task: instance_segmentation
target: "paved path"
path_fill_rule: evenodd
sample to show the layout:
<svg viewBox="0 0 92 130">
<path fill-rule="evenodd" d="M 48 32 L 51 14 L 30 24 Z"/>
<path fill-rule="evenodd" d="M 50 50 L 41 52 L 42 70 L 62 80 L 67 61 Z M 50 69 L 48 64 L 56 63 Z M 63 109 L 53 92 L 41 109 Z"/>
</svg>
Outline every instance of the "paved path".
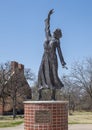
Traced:
<svg viewBox="0 0 92 130">
<path fill-rule="evenodd" d="M 92 124 L 78 124 L 74 125 L 69 125 L 69 129 L 67 130 L 92 130 Z M 24 124 L 22 124 L 16 127 L 4 128 L 0 128 L 0 130 L 24 130 Z"/>
<path fill-rule="evenodd" d="M 92 130 L 92 124 L 77 124 L 75 125 L 69 125 L 69 130 Z"/>
<path fill-rule="evenodd" d="M 4 128 L 0 128 L 0 130 L 24 130 L 24 124 L 20 124 L 22 125 L 19 125 L 15 127 L 10 127 Z"/>
</svg>

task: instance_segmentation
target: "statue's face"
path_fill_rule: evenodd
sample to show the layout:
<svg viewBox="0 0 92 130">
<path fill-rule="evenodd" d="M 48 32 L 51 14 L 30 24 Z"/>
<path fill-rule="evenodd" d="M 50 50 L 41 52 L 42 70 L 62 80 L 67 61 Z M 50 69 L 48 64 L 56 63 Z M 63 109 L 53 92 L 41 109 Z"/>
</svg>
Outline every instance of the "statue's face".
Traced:
<svg viewBox="0 0 92 130">
<path fill-rule="evenodd" d="M 58 39 L 62 37 L 62 33 L 60 29 L 56 29 L 53 34 L 54 37 Z"/>
</svg>

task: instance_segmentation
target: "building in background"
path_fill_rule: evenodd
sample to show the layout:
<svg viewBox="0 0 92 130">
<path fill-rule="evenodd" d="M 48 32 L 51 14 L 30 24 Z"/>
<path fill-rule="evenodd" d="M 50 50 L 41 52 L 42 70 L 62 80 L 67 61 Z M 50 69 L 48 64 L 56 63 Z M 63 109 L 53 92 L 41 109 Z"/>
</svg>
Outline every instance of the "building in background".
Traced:
<svg viewBox="0 0 92 130">
<path fill-rule="evenodd" d="M 32 94 L 31 93 L 31 89 L 28 83 L 24 74 L 24 65 L 22 64 L 17 63 L 19 62 L 13 61 L 12 60 L 10 67 L 10 76 L 8 76 L 8 79 L 5 85 L 6 86 L 6 90 L 4 91 L 6 91 L 8 96 L 6 96 L 4 105 L 4 109 L 3 107 L 1 99 L 0 102 L 0 112 L 1 116 L 3 114 L 8 114 L 12 113 L 14 105 L 17 105 L 16 106 L 16 110 L 17 114 L 19 114 L 23 113 L 23 101 L 26 100 L 31 99 Z M 14 103 L 15 101 L 15 104 Z"/>
</svg>

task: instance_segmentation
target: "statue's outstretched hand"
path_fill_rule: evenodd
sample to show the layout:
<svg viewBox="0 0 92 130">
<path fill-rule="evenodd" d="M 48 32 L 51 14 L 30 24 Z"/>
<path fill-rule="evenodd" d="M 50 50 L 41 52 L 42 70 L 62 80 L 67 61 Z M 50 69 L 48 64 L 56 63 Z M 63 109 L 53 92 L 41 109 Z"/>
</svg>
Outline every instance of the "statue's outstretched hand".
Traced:
<svg viewBox="0 0 92 130">
<path fill-rule="evenodd" d="M 49 16 L 54 13 L 54 9 L 51 9 L 48 14 Z"/>
<path fill-rule="evenodd" d="M 68 69 L 68 66 L 67 68 L 65 61 L 62 65 L 63 68 Z"/>
<path fill-rule="evenodd" d="M 45 20 L 45 22 L 49 20 L 50 20 L 50 15 L 54 13 L 54 9 L 51 9 L 48 14 L 48 16 Z"/>
<path fill-rule="evenodd" d="M 68 69 L 68 67 L 67 66 L 63 66 L 63 68 Z"/>
</svg>

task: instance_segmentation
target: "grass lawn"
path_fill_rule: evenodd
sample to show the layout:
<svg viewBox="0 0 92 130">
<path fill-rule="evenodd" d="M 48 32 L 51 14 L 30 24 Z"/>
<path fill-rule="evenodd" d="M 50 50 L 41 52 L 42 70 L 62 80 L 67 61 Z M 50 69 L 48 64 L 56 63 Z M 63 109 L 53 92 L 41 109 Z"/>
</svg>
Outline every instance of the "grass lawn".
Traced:
<svg viewBox="0 0 92 130">
<path fill-rule="evenodd" d="M 24 121 L 22 116 L 17 116 L 15 120 L 13 120 L 12 116 L 0 116 L 0 128 L 3 127 L 11 127 L 16 126 L 22 123 L 24 122 L 22 121 Z"/>
<path fill-rule="evenodd" d="M 68 123 L 71 124 L 92 124 L 92 112 L 86 112 L 82 111 L 80 112 L 75 112 L 71 115 L 68 117 Z M 24 118 L 21 116 L 17 116 L 15 120 L 13 120 L 12 116 L 0 116 L 0 128 L 3 127 L 11 127 L 16 126 L 24 122 Z"/>
<path fill-rule="evenodd" d="M 71 124 L 92 124 L 92 112 L 86 112 L 82 111 L 80 112 L 75 112 L 71 115 L 68 117 L 68 123 Z"/>
</svg>

